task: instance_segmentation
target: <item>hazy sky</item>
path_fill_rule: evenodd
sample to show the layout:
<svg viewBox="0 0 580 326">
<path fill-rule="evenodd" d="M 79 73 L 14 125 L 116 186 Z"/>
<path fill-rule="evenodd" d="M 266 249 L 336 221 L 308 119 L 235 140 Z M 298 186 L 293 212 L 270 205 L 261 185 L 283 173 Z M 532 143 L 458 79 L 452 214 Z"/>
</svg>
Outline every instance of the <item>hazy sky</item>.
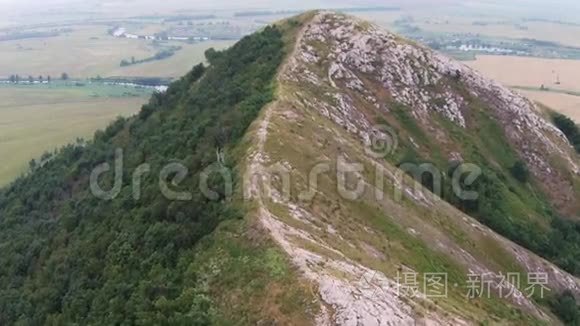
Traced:
<svg viewBox="0 0 580 326">
<path fill-rule="evenodd" d="M 60 12 L 89 10 L 96 11 L 123 10 L 127 12 L 160 11 L 169 11 L 181 9 L 196 10 L 213 10 L 252 8 L 276 8 L 280 9 L 309 8 L 335 6 L 342 6 L 347 4 L 357 3 L 356 1 L 342 0 L 249 0 L 242 1 L 236 0 L 165 0 L 161 1 L 157 0 L 0 0 L 0 14 L 19 14 L 23 12 L 30 14 L 36 12 L 47 12 L 56 11 Z M 367 3 L 377 3 L 378 2 L 372 0 Z"/>
<path fill-rule="evenodd" d="M 471 8 L 477 14 L 477 10 L 481 9 L 481 14 L 504 12 L 509 15 L 538 16 L 553 19 L 580 21 L 580 0 L 273 0 L 162 0 L 13 0 L 0 0 L 0 26 L 27 23 L 35 23 L 41 21 L 59 21 L 57 20 L 107 17 L 124 17 L 137 15 L 178 13 L 213 10 L 268 9 L 287 10 L 360 6 L 399 6 L 422 10 L 430 10 L 444 6 L 452 6 L 458 8 Z M 427 4 L 437 5 L 435 7 Z"/>
<path fill-rule="evenodd" d="M 87 16 L 93 18 L 97 16 L 110 17 L 122 17 L 151 14 L 174 14 L 178 13 L 213 10 L 273 9 L 282 10 L 311 9 L 318 8 L 339 7 L 359 5 L 375 5 L 381 2 L 376 0 L 359 1 L 347 0 L 249 0 L 242 1 L 236 0 L 115 0 L 0 0 L 0 25 L 7 25 L 53 21 L 73 19 L 81 19 Z"/>
</svg>

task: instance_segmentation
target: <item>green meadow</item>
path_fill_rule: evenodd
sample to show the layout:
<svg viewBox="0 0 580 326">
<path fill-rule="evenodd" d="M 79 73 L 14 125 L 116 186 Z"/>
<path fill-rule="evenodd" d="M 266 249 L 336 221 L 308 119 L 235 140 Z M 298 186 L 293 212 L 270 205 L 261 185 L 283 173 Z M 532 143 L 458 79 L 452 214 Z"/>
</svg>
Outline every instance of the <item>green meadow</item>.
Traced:
<svg viewBox="0 0 580 326">
<path fill-rule="evenodd" d="M 129 116 L 137 112 L 148 99 L 151 93 L 151 89 L 139 89 L 128 87 L 97 84 L 78 84 L 70 82 L 45 85 L 0 85 L 0 187 L 6 185 L 16 177 L 27 172 L 29 162 L 39 157 L 46 151 L 50 151 L 74 141 L 78 138 L 91 138 L 95 131 L 105 127 L 118 116 Z"/>
</svg>

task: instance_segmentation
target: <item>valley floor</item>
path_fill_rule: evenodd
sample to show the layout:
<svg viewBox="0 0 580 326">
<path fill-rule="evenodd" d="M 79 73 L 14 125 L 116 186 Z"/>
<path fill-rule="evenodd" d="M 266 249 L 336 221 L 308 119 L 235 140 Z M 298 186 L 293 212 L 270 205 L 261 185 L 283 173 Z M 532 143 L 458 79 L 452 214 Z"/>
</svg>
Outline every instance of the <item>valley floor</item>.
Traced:
<svg viewBox="0 0 580 326">
<path fill-rule="evenodd" d="M 150 91 L 101 86 L 86 87 L 36 86 L 0 86 L 0 95 L 1 101 L 0 106 L 0 186 L 6 185 L 19 175 L 26 172 L 29 160 L 40 157 L 45 151 L 50 151 L 74 141 L 78 138 L 91 139 L 95 131 L 105 127 L 118 116 L 129 116 L 137 112 L 150 96 Z"/>
</svg>

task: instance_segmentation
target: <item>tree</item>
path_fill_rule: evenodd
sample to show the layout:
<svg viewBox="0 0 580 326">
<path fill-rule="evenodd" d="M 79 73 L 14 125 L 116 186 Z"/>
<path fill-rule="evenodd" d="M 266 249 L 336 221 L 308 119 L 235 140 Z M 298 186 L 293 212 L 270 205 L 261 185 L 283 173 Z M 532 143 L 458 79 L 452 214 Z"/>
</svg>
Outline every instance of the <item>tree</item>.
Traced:
<svg viewBox="0 0 580 326">
<path fill-rule="evenodd" d="M 33 171 L 37 168 L 37 163 L 35 159 L 32 159 L 29 163 L 29 168 L 32 172 Z"/>
<path fill-rule="evenodd" d="M 66 73 L 62 73 L 61 78 L 64 82 L 65 81 L 69 79 L 69 75 Z"/>
<path fill-rule="evenodd" d="M 12 83 L 16 83 L 16 75 L 11 75 L 10 78 L 10 82 Z"/>
<path fill-rule="evenodd" d="M 569 291 L 565 291 L 564 293 L 560 294 L 554 299 L 550 303 L 553 312 L 567 325 L 580 325 L 580 310 L 575 299 L 574 295 Z"/>
<path fill-rule="evenodd" d="M 43 76 L 41 74 L 38 78 L 38 79 L 42 84 L 43 80 Z"/>
<path fill-rule="evenodd" d="M 512 176 L 522 183 L 526 183 L 528 181 L 529 177 L 529 171 L 526 165 L 521 161 L 517 161 L 510 169 Z"/>
<path fill-rule="evenodd" d="M 209 48 L 211 49 L 206 50 L 204 54 L 208 62 L 211 64 L 219 59 L 221 55 L 221 53 L 217 51 L 213 48 Z"/>
<path fill-rule="evenodd" d="M 556 113 L 553 117 L 553 120 L 557 127 L 567 136 L 573 136 L 578 132 L 576 124 L 569 118 L 564 115 Z"/>
<path fill-rule="evenodd" d="M 51 81 L 51 77 L 49 74 L 47 77 L 47 82 L 50 83 Z"/>
<path fill-rule="evenodd" d="M 558 113 L 554 113 L 552 117 L 553 121 L 557 128 L 561 130 L 572 145 L 579 154 L 580 152 L 580 128 L 571 119 L 564 115 Z"/>
<path fill-rule="evenodd" d="M 42 156 L 41 157 L 41 162 L 43 163 L 51 159 L 53 155 L 51 152 L 44 152 Z"/>
<path fill-rule="evenodd" d="M 29 83 L 33 83 L 34 81 L 34 79 L 31 75 L 30 77 L 29 75 L 28 80 Z"/>
</svg>

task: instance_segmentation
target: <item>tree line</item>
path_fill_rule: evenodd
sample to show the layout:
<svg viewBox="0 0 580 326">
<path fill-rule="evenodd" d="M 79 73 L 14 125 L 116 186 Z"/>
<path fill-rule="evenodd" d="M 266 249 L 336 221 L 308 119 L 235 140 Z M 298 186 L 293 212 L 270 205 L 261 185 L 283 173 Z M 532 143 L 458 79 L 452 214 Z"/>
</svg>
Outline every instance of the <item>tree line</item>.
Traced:
<svg viewBox="0 0 580 326">
<path fill-rule="evenodd" d="M 30 75 L 27 77 L 21 76 L 18 74 L 13 74 L 9 77 L 8 81 L 15 84 L 23 82 L 33 83 L 33 82 L 37 81 L 41 83 L 45 82 L 49 83 L 53 81 L 53 77 L 49 75 L 45 76 L 39 75 L 36 79 L 34 76 Z M 70 79 L 68 73 L 63 72 L 60 76 L 60 80 L 65 81 Z"/>
</svg>

